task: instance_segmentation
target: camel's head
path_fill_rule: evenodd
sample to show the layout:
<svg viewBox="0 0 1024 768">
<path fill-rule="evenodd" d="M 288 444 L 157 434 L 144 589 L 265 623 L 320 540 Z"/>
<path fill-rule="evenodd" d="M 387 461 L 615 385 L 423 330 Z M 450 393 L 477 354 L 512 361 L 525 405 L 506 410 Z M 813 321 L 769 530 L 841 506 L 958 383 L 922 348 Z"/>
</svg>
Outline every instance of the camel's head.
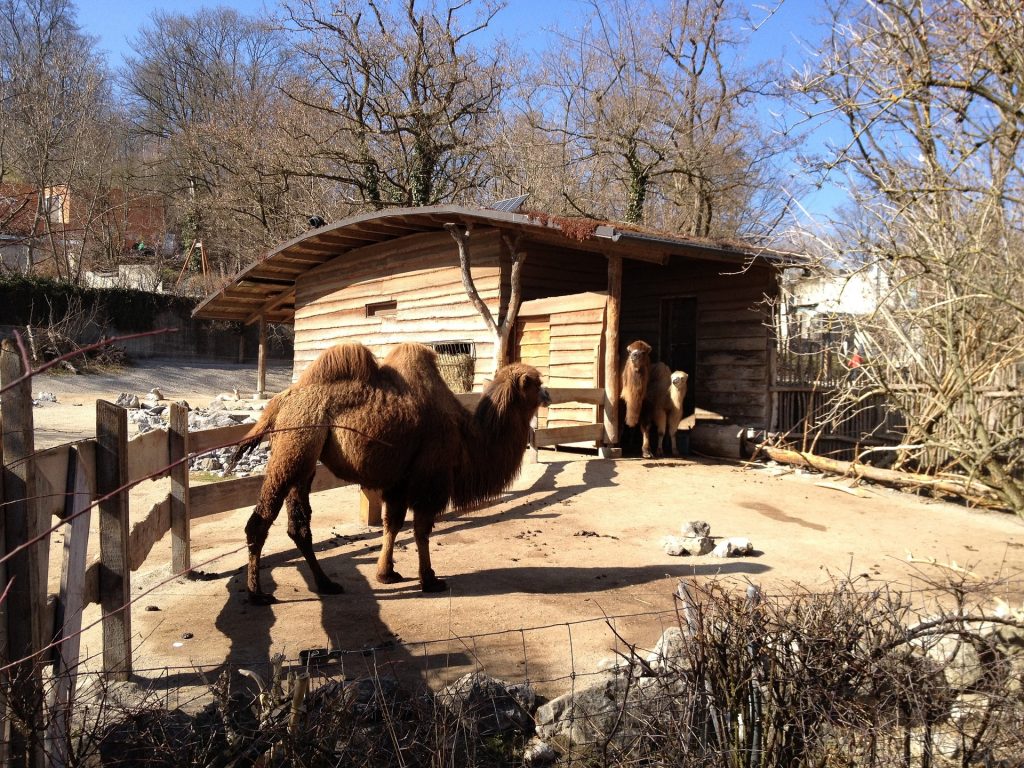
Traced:
<svg viewBox="0 0 1024 768">
<path fill-rule="evenodd" d="M 687 386 L 688 378 L 688 374 L 684 371 L 678 370 L 680 371 L 674 371 L 671 375 L 671 385 L 677 389 L 683 389 Z"/>
<path fill-rule="evenodd" d="M 638 369 L 648 366 L 650 361 L 651 346 L 642 340 L 638 340 L 631 343 L 627 348 L 627 357 L 629 364 Z"/>
<path fill-rule="evenodd" d="M 494 379 L 485 391 L 485 395 L 489 394 L 493 397 L 501 393 L 506 407 L 515 404 L 526 407 L 532 415 L 535 410 L 542 405 L 550 404 L 550 392 L 543 386 L 540 373 L 536 368 L 522 363 L 513 363 L 502 368 L 497 372 Z"/>
</svg>

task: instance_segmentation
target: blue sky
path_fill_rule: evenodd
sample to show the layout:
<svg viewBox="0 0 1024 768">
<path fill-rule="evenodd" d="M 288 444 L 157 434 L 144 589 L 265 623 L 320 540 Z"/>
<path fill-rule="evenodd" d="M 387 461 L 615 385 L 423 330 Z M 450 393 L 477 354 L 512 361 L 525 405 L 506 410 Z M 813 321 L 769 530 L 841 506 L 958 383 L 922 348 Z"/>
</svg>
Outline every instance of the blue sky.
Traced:
<svg viewBox="0 0 1024 768">
<path fill-rule="evenodd" d="M 150 18 L 154 11 L 170 11 L 187 14 L 205 6 L 228 5 L 246 13 L 254 13 L 267 8 L 273 9 L 277 3 L 259 0 L 120 0 L 77 0 L 78 20 L 84 32 L 98 38 L 98 48 L 106 53 L 111 67 L 117 69 L 128 49 L 128 42 Z M 782 60 L 787 67 L 797 67 L 805 54 L 799 40 L 815 39 L 820 33 L 813 23 L 820 14 L 820 1 L 814 0 L 747 0 L 752 21 L 758 26 L 752 35 L 746 54 L 748 64 L 774 57 Z M 575 21 L 586 14 L 587 6 L 576 0 L 509 0 L 508 6 L 498 14 L 493 25 L 496 31 L 526 51 L 543 47 L 548 30 L 556 25 L 571 29 Z M 802 196 L 801 203 L 814 214 L 826 215 L 846 198 L 836 187 L 827 187 Z M 837 127 L 826 125 L 815 130 L 802 149 L 813 151 L 831 141 L 837 143 L 843 141 Z M 768 13 L 768 8 L 777 8 L 773 14 Z"/>
</svg>

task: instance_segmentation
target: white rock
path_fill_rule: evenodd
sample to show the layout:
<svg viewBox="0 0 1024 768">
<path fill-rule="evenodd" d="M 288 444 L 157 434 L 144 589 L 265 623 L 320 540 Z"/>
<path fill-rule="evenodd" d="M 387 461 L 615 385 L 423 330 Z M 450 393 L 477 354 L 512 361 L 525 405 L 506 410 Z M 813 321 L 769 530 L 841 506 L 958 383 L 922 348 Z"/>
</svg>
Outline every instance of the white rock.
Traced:
<svg viewBox="0 0 1024 768">
<path fill-rule="evenodd" d="M 653 650 L 646 658 L 647 663 L 655 674 L 660 674 L 679 671 L 687 667 L 689 658 L 686 652 L 687 639 L 680 627 L 671 627 L 665 631 Z"/>
<path fill-rule="evenodd" d="M 558 754 L 554 748 L 546 742 L 534 736 L 524 749 L 523 758 L 524 764 L 528 766 L 545 766 L 553 763 L 558 759 Z"/>
<path fill-rule="evenodd" d="M 665 553 L 674 556 L 683 556 L 687 555 L 696 556 L 706 554 L 712 551 L 714 545 L 709 536 L 693 537 L 684 537 L 666 536 L 662 542 Z"/>
<path fill-rule="evenodd" d="M 749 538 L 743 537 L 732 537 L 721 541 L 714 549 L 711 554 L 716 557 L 737 557 L 753 554 L 754 549 L 752 543 Z"/>
</svg>

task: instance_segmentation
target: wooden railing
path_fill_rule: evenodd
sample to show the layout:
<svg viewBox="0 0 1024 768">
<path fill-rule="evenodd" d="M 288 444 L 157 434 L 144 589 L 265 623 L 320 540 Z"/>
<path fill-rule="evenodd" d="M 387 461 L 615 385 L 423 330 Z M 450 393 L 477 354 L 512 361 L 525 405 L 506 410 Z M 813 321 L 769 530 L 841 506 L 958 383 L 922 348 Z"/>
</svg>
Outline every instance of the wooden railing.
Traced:
<svg viewBox="0 0 1024 768">
<path fill-rule="evenodd" d="M 534 450 L 543 447 L 583 442 L 603 443 L 606 437 L 603 420 L 596 423 L 534 429 L 531 444 Z M 580 403 L 604 407 L 605 401 L 605 388 L 555 388 L 548 389 L 551 399 L 551 404 Z M 457 395 L 462 404 L 469 409 L 474 408 L 480 397 L 479 392 Z"/>
</svg>

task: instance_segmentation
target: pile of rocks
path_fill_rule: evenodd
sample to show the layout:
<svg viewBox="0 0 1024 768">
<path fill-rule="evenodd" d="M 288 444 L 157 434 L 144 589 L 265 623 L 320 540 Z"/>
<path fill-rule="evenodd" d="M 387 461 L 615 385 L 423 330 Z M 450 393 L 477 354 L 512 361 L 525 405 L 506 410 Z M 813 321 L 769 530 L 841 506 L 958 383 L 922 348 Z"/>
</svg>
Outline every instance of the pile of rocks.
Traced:
<svg viewBox="0 0 1024 768">
<path fill-rule="evenodd" d="M 239 424 L 256 423 L 256 412 L 266 406 L 263 402 L 248 404 L 246 409 L 241 411 L 227 410 L 225 396 L 218 396 L 205 408 L 191 408 L 185 400 L 178 403 L 189 409 L 188 419 L 190 432 L 233 426 Z M 154 388 L 142 399 L 131 393 L 121 393 L 115 401 L 116 405 L 128 409 L 128 421 L 136 426 L 138 432 L 143 433 L 156 429 L 166 429 L 168 420 L 168 406 L 159 389 Z M 212 472 L 224 474 L 235 446 L 228 446 L 194 458 L 190 462 L 190 471 Z M 264 471 L 269 457 L 269 449 L 264 443 L 239 460 L 233 471 L 235 475 L 246 476 Z"/>
<path fill-rule="evenodd" d="M 32 396 L 32 401 L 33 407 L 42 407 L 43 403 L 57 403 L 58 401 L 56 395 L 51 392 L 39 392 Z"/>
<path fill-rule="evenodd" d="M 753 555 L 755 551 L 752 542 L 747 537 L 729 537 L 715 544 L 711 535 L 710 526 L 706 521 L 690 521 L 682 526 L 682 537 L 666 536 L 662 542 L 665 553 L 674 556 L 697 556 L 709 554 L 715 557 L 736 557 Z"/>
</svg>

